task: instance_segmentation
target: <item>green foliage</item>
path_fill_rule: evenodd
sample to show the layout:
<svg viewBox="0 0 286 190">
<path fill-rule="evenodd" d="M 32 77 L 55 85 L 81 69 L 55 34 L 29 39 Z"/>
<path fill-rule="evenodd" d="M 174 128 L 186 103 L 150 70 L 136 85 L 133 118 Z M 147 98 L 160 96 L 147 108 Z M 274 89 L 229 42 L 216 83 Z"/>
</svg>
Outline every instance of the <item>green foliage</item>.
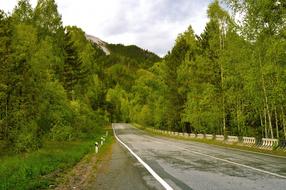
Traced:
<svg viewBox="0 0 286 190">
<path fill-rule="evenodd" d="M 267 0 L 256 2 L 249 0 L 224 0 L 235 13 L 243 13 L 242 23 L 238 23 L 222 8 L 217 0 L 210 4 L 207 12 L 209 19 L 204 31 L 199 37 L 195 35 L 191 26 L 183 33 L 179 35 L 172 50 L 162 59 L 149 51 L 133 46 L 105 44 L 112 54 L 107 55 L 94 43 L 86 39 L 86 35 L 81 29 L 74 26 L 63 27 L 61 18 L 54 0 L 40 0 L 34 10 L 27 0 L 20 0 L 11 15 L 0 12 L 0 99 L 0 140 L 5 141 L 6 148 L 20 153 L 35 150 L 42 146 L 43 138 L 62 141 L 70 141 L 87 137 L 90 132 L 108 122 L 135 122 L 163 129 L 192 132 L 243 135 L 254 135 L 258 137 L 286 138 L 285 97 L 286 83 L 285 72 L 286 48 L 285 2 Z"/>
<path fill-rule="evenodd" d="M 108 120 L 105 105 L 105 93 L 103 80 L 97 76 L 103 76 L 102 65 L 96 61 L 101 55 L 97 47 L 87 40 L 84 33 L 81 29 L 74 27 L 68 27 L 64 30 L 62 24 L 61 17 L 57 10 L 57 6 L 54 0 L 40 0 L 34 10 L 27 0 L 20 0 L 10 16 L 0 11 L 0 58 L 1 63 L 0 70 L 1 74 L 0 79 L 0 140 L 5 141 L 5 149 L 10 149 L 18 153 L 23 152 L 28 152 L 39 149 L 42 145 L 43 138 L 49 138 L 52 140 L 69 141 L 87 137 L 90 132 L 99 127 L 106 124 Z"/>
<path fill-rule="evenodd" d="M 39 0 L 36 7 L 34 11 L 34 19 L 33 19 L 35 24 L 38 28 L 41 37 L 48 36 L 46 35 L 51 36 L 55 38 L 55 40 L 61 40 L 59 39 L 63 37 L 63 29 L 61 17 L 59 13 L 58 14 L 57 6 L 54 0 Z"/>
<path fill-rule="evenodd" d="M 0 138 L 1 145 L 0 149 L 1 153 L 0 162 L 0 189 L 43 189 L 54 183 L 53 179 L 57 172 L 73 165 L 85 154 L 90 151 L 93 145 L 88 139 L 93 141 L 103 134 L 101 128 L 109 122 L 127 122 L 131 121 L 134 103 L 131 92 L 138 74 L 145 73 L 149 77 L 146 84 L 152 85 L 152 89 L 158 88 L 162 89 L 160 80 L 153 82 L 154 76 L 151 72 L 142 69 L 151 67 L 155 61 L 161 60 L 157 55 L 134 46 L 108 45 L 112 55 L 105 55 L 99 47 L 86 39 L 86 35 L 81 29 L 74 26 L 63 27 L 61 18 L 54 0 L 39 0 L 34 10 L 28 0 L 20 0 L 11 15 L 0 11 Z M 160 117 L 155 117 L 159 123 L 164 115 L 157 106 L 152 104 L 143 106 L 135 117 L 142 121 L 147 121 L 148 126 L 154 123 L 153 116 L 154 111 L 160 112 Z M 155 96 L 147 98 L 151 93 L 151 89 L 145 96 L 149 103 Z M 142 84 L 138 83 L 138 89 L 145 84 L 142 77 Z"/>
<path fill-rule="evenodd" d="M 63 87 L 57 82 L 49 82 L 44 86 L 43 93 L 43 101 L 40 106 L 40 113 L 41 117 L 39 118 L 38 122 L 42 127 L 43 133 L 45 133 L 49 131 L 54 125 L 70 125 L 70 122 L 72 118 L 72 112 L 69 106 L 69 102 L 68 102 L 66 94 Z"/>
<path fill-rule="evenodd" d="M 57 141 L 68 141 L 72 140 L 72 138 L 73 130 L 71 126 L 66 126 L 59 124 L 55 124 L 51 130 L 51 133 L 50 133 L 52 140 Z"/>
<path fill-rule="evenodd" d="M 38 134 L 39 130 L 37 124 L 34 122 L 30 122 L 32 123 L 23 123 L 22 126 L 19 126 L 20 130 L 21 131 L 15 131 L 14 147 L 13 148 L 17 153 L 22 152 L 27 152 L 39 149 L 42 144 L 41 139 L 38 138 Z"/>
<path fill-rule="evenodd" d="M 33 15 L 33 11 L 31 6 L 29 2 L 29 0 L 19 0 L 18 3 L 18 5 L 14 8 L 12 18 L 14 23 L 22 23 L 31 24 Z"/>
<path fill-rule="evenodd" d="M 76 98 L 75 95 L 75 90 L 77 86 L 79 83 L 79 81 L 85 78 L 87 74 L 87 70 L 84 66 L 78 55 L 78 53 L 71 38 L 71 35 L 69 31 L 66 32 L 64 40 L 65 44 L 64 48 L 65 54 L 65 59 L 63 69 L 62 78 L 61 80 L 66 91 L 67 91 L 69 99 L 73 100 Z"/>
<path fill-rule="evenodd" d="M 224 10 L 220 6 L 219 1 L 215 1 L 209 5 L 208 14 L 209 20 L 203 33 L 199 36 L 195 36 L 190 26 L 185 33 L 178 36 L 174 48 L 163 60 L 152 67 L 143 71 L 138 72 L 139 77 L 133 85 L 131 97 L 132 111 L 132 120 L 141 124 L 153 126 L 157 128 L 203 133 L 229 134 L 241 136 L 249 136 L 277 138 L 286 138 L 285 107 L 285 29 L 285 2 L 268 0 L 256 2 L 249 0 L 238 1 L 234 0 L 225 0 L 235 13 L 242 13 L 242 22 L 238 23 Z"/>
<path fill-rule="evenodd" d="M 2 157 L 0 159 L 1 164 L 0 167 L 0 189 L 11 189 L 15 190 L 36 189 L 47 189 L 50 185 L 54 185 L 56 182 L 54 177 L 58 175 L 63 172 L 63 170 L 72 166 L 78 162 L 85 154 L 93 150 L 93 141 L 75 141 L 71 142 L 49 142 L 44 144 L 44 147 L 37 151 L 23 155 L 14 155 Z"/>
<path fill-rule="evenodd" d="M 257 2 L 250 0 L 240 0 L 242 1 L 234 0 L 224 0 L 229 6 L 233 11 L 235 13 L 242 13 L 243 16 L 241 24 L 242 25 L 240 29 L 247 38 L 251 40 L 254 40 L 260 37 L 260 34 L 265 33 L 268 35 L 275 35 L 279 34 L 281 29 L 285 28 L 285 17 L 286 19 L 285 10 L 286 1 L 281 1 L 265 0 Z"/>
<path fill-rule="evenodd" d="M 135 61 L 137 62 L 135 63 L 141 66 L 139 67 L 146 68 L 147 68 L 151 66 L 156 62 L 160 60 L 160 59 L 157 55 L 153 53 L 148 51 L 149 50 L 144 50 L 134 45 L 126 46 L 119 44 L 108 44 L 108 48 L 110 49 L 112 54 L 114 54 L 126 57 Z"/>
<path fill-rule="evenodd" d="M 117 86 L 113 89 L 109 89 L 106 95 L 106 101 L 110 103 L 113 107 L 114 108 L 112 112 L 110 113 L 111 115 L 112 120 L 115 121 L 129 122 L 130 116 L 130 112 L 128 95 L 124 89 L 122 89 L 120 85 L 115 85 Z"/>
</svg>

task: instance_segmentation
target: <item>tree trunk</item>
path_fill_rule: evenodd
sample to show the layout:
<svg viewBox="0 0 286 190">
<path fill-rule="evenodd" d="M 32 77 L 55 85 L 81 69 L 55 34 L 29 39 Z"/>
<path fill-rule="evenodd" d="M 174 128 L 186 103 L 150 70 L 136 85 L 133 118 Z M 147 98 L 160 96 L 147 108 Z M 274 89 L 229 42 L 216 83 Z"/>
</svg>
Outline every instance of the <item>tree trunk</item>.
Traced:
<svg viewBox="0 0 286 190">
<path fill-rule="evenodd" d="M 222 110 L 223 114 L 222 112 L 223 120 L 223 130 L 225 136 L 226 133 L 226 125 L 225 110 L 225 104 L 224 89 L 224 79 L 223 81 L 224 76 L 223 67 L 221 62 L 220 66 L 221 76 L 221 82 L 222 98 Z"/>
<path fill-rule="evenodd" d="M 237 130 L 239 136 L 240 134 L 240 128 L 239 115 L 238 111 L 239 107 L 238 105 L 238 101 L 237 100 L 236 106 L 236 110 L 237 124 Z"/>
<path fill-rule="evenodd" d="M 220 65 L 220 69 L 221 85 L 222 101 L 222 110 L 223 114 L 222 112 L 223 122 L 223 134 L 226 135 L 226 126 L 225 109 L 225 103 L 224 90 L 223 86 L 224 88 L 224 79 L 223 81 L 224 75 L 223 66 L 221 62 Z M 219 37 L 220 43 L 220 50 L 222 51 L 224 48 L 224 36 L 223 25 L 221 22 L 220 31 L 221 29 Z"/>
<path fill-rule="evenodd" d="M 226 134 L 226 125 L 225 112 L 225 104 L 224 95 L 222 95 L 223 107 L 223 132 L 225 136 Z"/>
<path fill-rule="evenodd" d="M 260 121 L 261 127 L 261 134 L 263 138 L 264 136 L 263 130 L 264 126 L 262 116 L 260 110 L 259 112 Z"/>
<path fill-rule="evenodd" d="M 286 141 L 286 133 L 285 120 L 283 115 L 283 125 L 284 137 Z"/>
<path fill-rule="evenodd" d="M 8 95 L 6 99 L 5 112 L 5 121 L 6 119 L 5 126 L 6 124 L 4 132 L 4 138 L 7 139 L 8 139 L 9 128 L 8 130 L 9 123 L 7 122 L 9 122 L 8 115 L 8 109 L 9 103 L 10 95 L 8 92 Z"/>
<path fill-rule="evenodd" d="M 264 97 L 266 109 L 267 114 L 269 122 L 269 127 L 271 135 L 271 138 L 275 138 L 273 136 L 273 131 L 271 119 L 271 115 L 269 110 L 268 99 L 267 93 L 266 90 L 264 76 L 262 71 L 261 70 L 262 86 Z M 262 66 L 260 54 L 259 55 L 259 59 L 260 67 L 260 71 L 262 68 Z"/>
<path fill-rule="evenodd" d="M 276 106 L 275 108 L 275 118 L 276 132 L 276 138 L 279 139 L 279 133 L 278 120 Z"/>
<path fill-rule="evenodd" d="M 265 126 L 264 124 L 265 130 L 265 138 L 268 138 L 268 134 L 267 123 L 267 119 L 266 110 L 265 107 L 263 113 L 264 111 L 264 122 Z"/>
<path fill-rule="evenodd" d="M 274 138 L 273 129 L 271 121 L 271 115 L 269 111 L 270 110 L 267 111 L 268 115 L 269 123 L 270 133 L 272 140 Z"/>
<path fill-rule="evenodd" d="M 281 105 L 281 110 L 282 114 L 281 112 L 282 116 L 282 121 L 284 134 L 285 141 L 286 139 L 286 128 L 285 119 L 283 107 Z"/>
</svg>

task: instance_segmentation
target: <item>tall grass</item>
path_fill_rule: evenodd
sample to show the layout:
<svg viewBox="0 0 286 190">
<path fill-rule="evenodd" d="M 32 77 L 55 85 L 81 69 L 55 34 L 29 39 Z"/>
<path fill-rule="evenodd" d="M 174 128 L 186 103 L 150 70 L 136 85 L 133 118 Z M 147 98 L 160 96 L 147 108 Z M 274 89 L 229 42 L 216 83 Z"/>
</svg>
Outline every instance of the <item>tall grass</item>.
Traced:
<svg viewBox="0 0 286 190">
<path fill-rule="evenodd" d="M 49 188 L 50 186 L 55 184 L 55 179 L 66 169 L 74 165 L 86 154 L 94 149 L 94 140 L 77 140 L 79 141 L 65 142 L 46 142 L 43 148 L 35 152 L 18 155 L 14 155 L 4 156 L 0 157 L 0 190 L 8 190 L 43 189 Z M 101 138 L 99 134 L 96 138 L 97 139 Z"/>
</svg>

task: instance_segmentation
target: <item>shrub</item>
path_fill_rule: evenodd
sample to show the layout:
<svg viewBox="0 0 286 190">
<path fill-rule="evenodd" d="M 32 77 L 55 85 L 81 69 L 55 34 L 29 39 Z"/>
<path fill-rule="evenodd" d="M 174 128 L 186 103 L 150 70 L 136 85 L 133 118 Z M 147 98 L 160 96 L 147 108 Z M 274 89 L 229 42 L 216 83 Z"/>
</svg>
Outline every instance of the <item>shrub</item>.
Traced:
<svg viewBox="0 0 286 190">
<path fill-rule="evenodd" d="M 72 127 L 65 125 L 60 124 L 56 124 L 51 130 L 51 133 L 50 133 L 52 140 L 57 141 L 63 141 L 70 140 L 68 141 L 72 140 L 72 135 L 73 131 Z"/>
<path fill-rule="evenodd" d="M 27 152 L 31 151 L 36 150 L 42 145 L 41 139 L 38 135 L 38 127 L 36 123 L 36 122 L 33 121 L 28 123 L 23 123 L 23 124 L 20 131 L 19 130 L 15 136 L 13 148 L 17 153 L 22 152 Z"/>
</svg>

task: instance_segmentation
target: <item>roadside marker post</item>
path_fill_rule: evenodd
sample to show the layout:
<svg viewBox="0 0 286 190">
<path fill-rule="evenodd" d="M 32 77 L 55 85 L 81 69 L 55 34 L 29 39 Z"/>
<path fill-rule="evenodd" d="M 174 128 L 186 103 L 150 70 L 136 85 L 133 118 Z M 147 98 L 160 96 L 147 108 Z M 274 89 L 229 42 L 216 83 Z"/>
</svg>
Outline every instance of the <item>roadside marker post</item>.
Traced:
<svg viewBox="0 0 286 190">
<path fill-rule="evenodd" d="M 106 136 L 105 134 L 106 138 L 108 135 L 108 131 L 106 131 Z"/>
<path fill-rule="evenodd" d="M 103 137 L 101 137 L 101 144 L 102 146 L 105 140 L 105 138 Z"/>
<path fill-rule="evenodd" d="M 98 142 L 96 140 L 95 145 L 95 152 L 97 155 L 98 151 Z"/>
</svg>

